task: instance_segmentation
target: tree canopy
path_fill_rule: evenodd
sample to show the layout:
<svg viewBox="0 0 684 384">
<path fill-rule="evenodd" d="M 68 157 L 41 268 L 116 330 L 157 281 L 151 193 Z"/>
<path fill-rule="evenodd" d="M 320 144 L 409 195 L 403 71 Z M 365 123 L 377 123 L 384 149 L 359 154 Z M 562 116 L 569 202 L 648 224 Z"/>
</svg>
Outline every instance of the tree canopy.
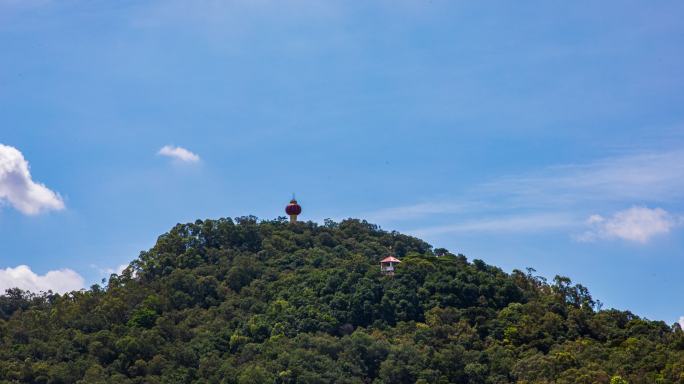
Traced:
<svg viewBox="0 0 684 384">
<path fill-rule="evenodd" d="M 0 383 L 371 383 L 375 384 L 414 383 L 607 383 L 684 383 L 684 334 L 679 326 L 643 319 L 627 311 L 603 309 L 586 288 L 559 275 L 550 283 L 530 270 L 507 273 L 480 260 L 470 261 L 443 248 L 435 249 L 423 241 L 356 220 L 288 224 L 284 218 L 259 222 L 254 216 L 179 224 L 158 238 L 155 247 L 141 253 L 120 275 L 112 275 L 104 285 L 62 295 L 9 290 L 0 297 Z M 402 260 L 394 276 L 381 275 L 378 264 L 390 251 Z"/>
</svg>

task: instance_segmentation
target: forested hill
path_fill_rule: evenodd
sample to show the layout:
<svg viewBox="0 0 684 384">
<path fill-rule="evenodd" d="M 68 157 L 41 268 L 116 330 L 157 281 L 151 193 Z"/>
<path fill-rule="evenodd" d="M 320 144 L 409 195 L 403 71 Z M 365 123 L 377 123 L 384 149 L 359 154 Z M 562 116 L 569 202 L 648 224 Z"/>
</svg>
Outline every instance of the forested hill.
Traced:
<svg viewBox="0 0 684 384">
<path fill-rule="evenodd" d="M 284 219 L 263 222 L 250 218 L 209 220 L 176 226 L 160 237 L 153 248 L 140 254 L 120 276 L 113 275 L 104 287 L 95 285 L 88 290 L 62 295 L 36 295 L 12 289 L 0 298 L 0 383 L 491 383 L 684 383 L 684 336 L 679 326 L 644 320 L 628 312 L 599 309 L 587 289 L 559 276 L 551 283 L 528 272 L 505 273 L 498 268 L 432 247 L 418 238 L 387 232 L 363 221 L 288 224 Z M 391 251 L 402 260 L 394 277 L 380 275 L 379 261 Z"/>
</svg>

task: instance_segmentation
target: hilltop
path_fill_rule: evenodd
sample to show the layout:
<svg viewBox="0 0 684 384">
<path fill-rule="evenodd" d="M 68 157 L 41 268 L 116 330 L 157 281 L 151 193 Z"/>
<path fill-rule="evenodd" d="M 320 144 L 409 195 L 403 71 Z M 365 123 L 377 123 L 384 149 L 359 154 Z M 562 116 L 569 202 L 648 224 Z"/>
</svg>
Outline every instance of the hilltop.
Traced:
<svg viewBox="0 0 684 384">
<path fill-rule="evenodd" d="M 420 239 L 381 229 L 364 221 L 286 223 L 284 218 L 260 222 L 254 216 L 179 224 L 158 238 L 155 247 L 141 253 L 121 275 L 112 275 L 105 285 L 67 294 L 34 294 L 14 289 L 0 297 L 0 382 L 5 383 L 525 383 L 684 383 L 684 335 L 679 326 L 643 319 L 627 311 L 602 309 L 586 288 L 558 275 L 551 283 L 534 275 L 533 270 L 506 273 L 497 267 L 435 248 Z M 390 251 L 402 261 L 394 276 L 381 275 L 378 264 Z"/>
</svg>

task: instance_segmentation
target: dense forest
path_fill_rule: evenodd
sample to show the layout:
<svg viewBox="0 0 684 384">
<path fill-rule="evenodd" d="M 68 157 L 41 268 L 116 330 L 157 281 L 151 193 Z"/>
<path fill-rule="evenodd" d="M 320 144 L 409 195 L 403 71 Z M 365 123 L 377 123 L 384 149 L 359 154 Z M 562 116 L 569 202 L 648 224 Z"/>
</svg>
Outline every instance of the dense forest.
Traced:
<svg viewBox="0 0 684 384">
<path fill-rule="evenodd" d="M 124 271 L 89 289 L 65 294 L 31 293 L 12 288 L 0 297 L 0 383 L 371 383 L 375 384 L 404 383 L 684 383 L 684 335 L 679 325 L 643 319 L 629 312 L 602 308 L 586 288 L 558 275 L 552 282 L 535 275 L 532 269 L 507 273 L 478 259 L 472 260 L 399 233 L 384 231 L 364 221 L 286 223 L 284 218 L 262 222 L 253 217 L 181 223 L 160 237 L 153 248 L 140 254 Z M 391 252 L 402 260 L 394 276 L 381 275 L 378 262 Z"/>
</svg>

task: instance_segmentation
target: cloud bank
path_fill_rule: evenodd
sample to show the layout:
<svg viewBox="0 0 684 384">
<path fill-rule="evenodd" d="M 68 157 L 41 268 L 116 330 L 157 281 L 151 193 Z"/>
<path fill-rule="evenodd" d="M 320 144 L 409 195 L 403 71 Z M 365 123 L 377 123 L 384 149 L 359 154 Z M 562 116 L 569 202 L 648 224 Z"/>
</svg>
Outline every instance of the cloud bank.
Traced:
<svg viewBox="0 0 684 384">
<path fill-rule="evenodd" d="M 548 212 L 561 207 L 566 208 L 571 207 L 570 212 L 576 212 L 575 207 L 585 207 L 590 204 L 620 203 L 630 205 L 636 202 L 652 202 L 657 203 L 678 201 L 684 188 L 684 150 L 663 151 L 665 152 L 631 154 L 602 159 L 583 164 L 562 165 L 543 168 L 538 171 L 501 177 L 460 192 L 457 200 L 426 201 L 418 204 L 387 208 L 366 214 L 379 220 L 396 221 L 436 215 L 472 213 L 485 209 L 489 211 L 503 211 L 509 208 L 544 211 Z"/>
<path fill-rule="evenodd" d="M 48 272 L 43 275 L 39 275 L 33 272 L 30 267 L 24 265 L 20 265 L 14 268 L 9 267 L 5 269 L 0 269 L 0 294 L 5 292 L 6 289 L 13 288 L 18 288 L 35 292 L 46 291 L 50 290 L 57 293 L 63 293 L 84 288 L 84 279 L 77 273 L 70 269 L 62 269 Z"/>
<path fill-rule="evenodd" d="M 166 145 L 158 151 L 158 155 L 165 156 L 181 162 L 190 163 L 194 163 L 199 162 L 200 158 L 198 155 L 182 147 Z"/>
<path fill-rule="evenodd" d="M 550 213 L 540 213 L 538 214 L 525 214 L 502 217 L 497 217 L 467 221 L 453 224 L 423 228 L 410 231 L 409 232 L 417 236 L 431 236 L 452 233 L 487 232 L 504 233 L 537 232 L 549 230 L 555 230 L 573 227 L 577 222 L 571 217 L 566 215 Z"/>
<path fill-rule="evenodd" d="M 679 198 L 684 187 L 684 151 L 674 150 L 659 152 L 631 154 L 607 158 L 584 164 L 573 164 L 545 168 L 538 172 L 501 178 L 481 186 L 474 192 L 478 195 L 487 198 L 504 198 L 507 202 L 528 206 L 547 206 L 611 202 L 655 201 L 671 201 Z"/>
<path fill-rule="evenodd" d="M 43 212 L 53 210 L 61 210 L 65 207 L 62 198 L 56 193 L 49 189 L 45 185 L 33 181 L 29 169 L 29 165 L 20 151 L 13 147 L 0 144 L 0 201 L 7 203 L 24 214 L 33 215 Z"/>
<path fill-rule="evenodd" d="M 408 220 L 439 221 L 445 225 L 419 228 L 411 233 L 424 236 L 451 233 L 502 233 L 515 232 L 526 233 L 565 230 L 579 241 L 618 239 L 639 243 L 648 243 L 654 236 L 670 233 L 682 220 L 678 215 L 669 213 L 660 208 L 651 209 L 633 204 L 675 204 L 679 202 L 684 185 L 684 150 L 670 150 L 670 151 L 630 153 L 580 164 L 568 164 L 544 168 L 531 172 L 500 177 L 458 192 L 457 197 L 448 200 L 424 201 L 418 204 L 387 208 L 364 215 L 384 224 Z M 630 207 L 608 217 L 592 214 L 608 207 Z"/>
<path fill-rule="evenodd" d="M 646 207 L 630 207 L 632 208 L 617 212 L 613 216 L 606 218 L 597 214 L 591 215 L 586 224 L 590 226 L 590 230 L 579 236 L 577 240 L 584 241 L 594 241 L 600 239 L 609 239 L 616 238 L 644 244 L 657 235 L 666 234 L 677 224 L 678 220 L 666 211 L 660 208 L 651 209 Z"/>
</svg>

